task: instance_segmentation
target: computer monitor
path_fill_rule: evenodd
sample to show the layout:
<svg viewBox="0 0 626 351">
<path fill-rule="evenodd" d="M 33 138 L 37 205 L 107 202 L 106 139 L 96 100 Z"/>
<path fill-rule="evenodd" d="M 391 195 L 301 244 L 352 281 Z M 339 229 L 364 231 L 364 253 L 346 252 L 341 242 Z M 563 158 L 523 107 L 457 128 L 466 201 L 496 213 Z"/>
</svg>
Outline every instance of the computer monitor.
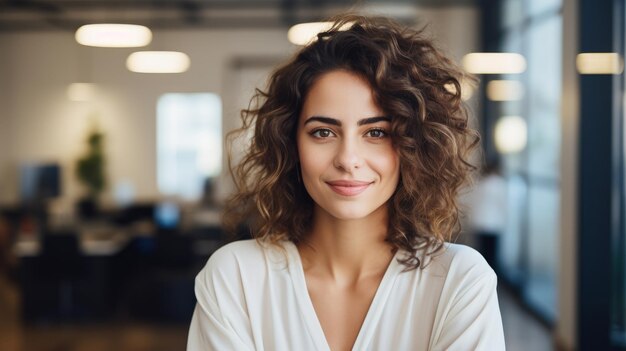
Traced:
<svg viewBox="0 0 626 351">
<path fill-rule="evenodd" d="M 61 195 L 61 174 L 60 165 L 53 163 L 33 163 L 20 165 L 20 197 L 22 202 L 28 204 L 37 204 L 51 198 L 57 197 Z"/>
</svg>

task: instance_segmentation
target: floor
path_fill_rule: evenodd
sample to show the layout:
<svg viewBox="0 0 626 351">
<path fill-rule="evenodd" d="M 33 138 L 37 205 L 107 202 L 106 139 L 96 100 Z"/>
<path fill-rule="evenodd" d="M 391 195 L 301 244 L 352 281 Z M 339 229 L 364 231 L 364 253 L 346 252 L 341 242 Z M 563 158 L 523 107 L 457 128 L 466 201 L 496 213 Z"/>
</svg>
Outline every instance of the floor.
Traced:
<svg viewBox="0 0 626 351">
<path fill-rule="evenodd" d="M 551 331 L 538 321 L 524 309 L 507 289 L 499 287 L 498 293 L 506 344 L 508 351 L 520 351 L 524 350 L 543 351 L 549 351 L 556 350 L 552 340 Z"/>
<path fill-rule="evenodd" d="M 107 351 L 111 350 L 158 351 L 185 350 L 187 326 L 166 326 L 122 323 L 118 324 L 75 326 L 42 325 L 23 327 L 18 323 L 18 311 L 19 297 L 14 286 L 4 277 L 0 275 L 0 351 Z M 499 293 L 507 350 L 512 351 L 524 350 L 543 351 L 553 350 L 550 332 L 523 309 L 506 289 L 500 288 Z"/>
</svg>

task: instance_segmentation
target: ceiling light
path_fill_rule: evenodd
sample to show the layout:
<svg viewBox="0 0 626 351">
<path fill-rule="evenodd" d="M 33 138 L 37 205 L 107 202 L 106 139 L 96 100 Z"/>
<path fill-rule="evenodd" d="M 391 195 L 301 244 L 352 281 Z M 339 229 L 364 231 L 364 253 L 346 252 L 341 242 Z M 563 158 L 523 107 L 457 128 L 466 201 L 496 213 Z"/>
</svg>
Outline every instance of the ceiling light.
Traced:
<svg viewBox="0 0 626 351">
<path fill-rule="evenodd" d="M 464 56 L 462 60 L 463 67 L 470 73 L 479 74 L 515 74 L 524 72 L 526 69 L 526 60 L 522 55 L 515 53 L 471 53 Z"/>
<path fill-rule="evenodd" d="M 130 71 L 141 73 L 181 73 L 187 71 L 190 65 L 190 57 L 184 53 L 172 51 L 141 51 L 133 53 L 127 58 L 126 65 Z"/>
<path fill-rule="evenodd" d="M 140 25 L 124 24 L 88 24 L 80 27 L 75 34 L 76 41 L 82 45 L 100 47 L 140 47 L 148 45 L 152 39 L 152 34 L 149 28 Z"/>
<path fill-rule="evenodd" d="M 617 53 L 582 53 L 577 55 L 576 62 L 577 69 L 580 74 L 621 74 L 623 70 L 623 63 L 620 57 Z"/>
<path fill-rule="evenodd" d="M 521 151 L 526 147 L 527 141 L 527 126 L 525 120 L 519 116 L 502 116 L 495 125 L 495 133 L 494 133 L 496 149 L 502 154 L 515 153 Z"/>
<path fill-rule="evenodd" d="M 521 100 L 524 95 L 524 87 L 522 83 L 518 81 L 510 80 L 492 80 L 487 84 L 486 91 L 487 96 L 489 100 L 496 101 L 514 101 Z"/>
<path fill-rule="evenodd" d="M 95 84 L 91 83 L 73 83 L 68 86 L 67 93 L 68 99 L 72 101 L 89 101 L 94 99 L 95 95 Z"/>
<path fill-rule="evenodd" d="M 317 35 L 322 32 L 330 30 L 334 24 L 334 22 L 311 22 L 307 23 L 303 23 L 292 26 L 288 31 L 288 38 L 291 43 L 298 45 L 306 45 L 317 40 Z M 338 30 L 347 30 L 353 23 L 346 23 Z"/>
</svg>

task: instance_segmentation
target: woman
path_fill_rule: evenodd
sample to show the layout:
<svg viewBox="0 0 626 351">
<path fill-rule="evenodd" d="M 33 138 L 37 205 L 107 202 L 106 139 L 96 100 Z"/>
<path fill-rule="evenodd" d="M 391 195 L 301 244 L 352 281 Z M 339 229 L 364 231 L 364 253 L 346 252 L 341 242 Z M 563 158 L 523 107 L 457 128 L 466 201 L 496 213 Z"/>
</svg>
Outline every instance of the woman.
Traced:
<svg viewBox="0 0 626 351">
<path fill-rule="evenodd" d="M 191 324 L 187 350 L 503 350 L 504 342 L 496 291 L 496 277 L 479 253 L 468 247 L 447 243 L 458 230 L 457 192 L 468 180 L 473 168 L 465 159 L 478 142 L 478 135 L 468 127 L 468 118 L 460 98 L 461 71 L 422 34 L 386 19 L 351 16 L 336 17 L 333 28 L 323 33 L 271 76 L 267 92 L 257 92 L 258 108 L 244 111 L 244 130 L 254 130 L 247 154 L 234 172 L 238 191 L 226 207 L 226 218 L 233 223 L 250 222 L 255 240 L 233 242 L 214 253 L 196 279 L 197 306 Z"/>
</svg>

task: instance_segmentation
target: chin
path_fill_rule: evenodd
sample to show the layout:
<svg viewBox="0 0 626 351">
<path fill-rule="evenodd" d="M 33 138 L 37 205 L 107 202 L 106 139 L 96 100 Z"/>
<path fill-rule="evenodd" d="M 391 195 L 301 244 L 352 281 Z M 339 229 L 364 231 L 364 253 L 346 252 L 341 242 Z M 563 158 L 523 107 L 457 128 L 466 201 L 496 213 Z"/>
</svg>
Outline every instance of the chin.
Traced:
<svg viewBox="0 0 626 351">
<path fill-rule="evenodd" d="M 326 212 L 332 217 L 338 220 L 357 220 L 364 219 L 373 214 L 377 212 L 383 206 L 373 207 L 358 206 L 358 204 L 345 204 L 332 208 L 326 208 L 322 207 L 321 210 Z"/>
</svg>

